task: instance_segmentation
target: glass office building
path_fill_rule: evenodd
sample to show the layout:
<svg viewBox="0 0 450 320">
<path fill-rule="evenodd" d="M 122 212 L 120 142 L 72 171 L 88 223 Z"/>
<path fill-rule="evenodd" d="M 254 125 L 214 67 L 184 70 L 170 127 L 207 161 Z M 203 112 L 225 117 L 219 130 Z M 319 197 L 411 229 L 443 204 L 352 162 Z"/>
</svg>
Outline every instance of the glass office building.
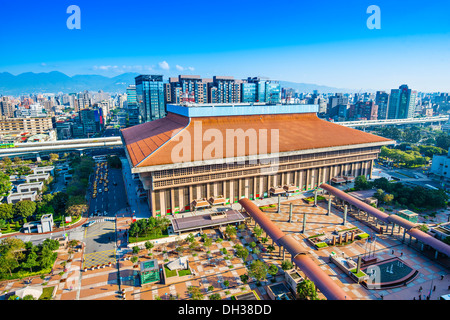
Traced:
<svg viewBox="0 0 450 320">
<path fill-rule="evenodd" d="M 163 79 L 163 75 L 141 75 L 135 78 L 136 88 L 136 96 L 140 117 L 140 123 L 143 123 L 163 118 L 166 114 L 165 107 L 165 95 Z"/>
<path fill-rule="evenodd" d="M 257 93 L 256 90 L 256 84 L 254 83 L 243 83 L 242 86 L 241 94 L 242 94 L 241 102 L 244 103 L 256 102 Z"/>
<path fill-rule="evenodd" d="M 409 89 L 407 85 L 403 85 L 398 89 L 392 89 L 389 102 L 388 115 L 388 119 L 401 119 L 412 118 L 414 114 L 415 108 L 415 103 L 417 95 L 417 92 Z"/>
<path fill-rule="evenodd" d="M 255 84 L 255 94 L 256 94 L 254 102 L 263 102 L 271 104 L 277 104 L 281 103 L 281 87 L 278 81 L 268 80 L 264 80 L 257 77 L 252 78 L 248 78 L 246 84 Z M 251 102 L 249 101 L 241 101 L 244 102 Z"/>
</svg>

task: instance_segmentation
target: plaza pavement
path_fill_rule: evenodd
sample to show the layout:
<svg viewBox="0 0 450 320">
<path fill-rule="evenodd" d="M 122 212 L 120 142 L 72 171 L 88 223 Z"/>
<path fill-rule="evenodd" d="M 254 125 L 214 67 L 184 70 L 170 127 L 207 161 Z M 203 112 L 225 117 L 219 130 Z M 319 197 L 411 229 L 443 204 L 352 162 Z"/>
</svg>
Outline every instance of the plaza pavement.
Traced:
<svg viewBox="0 0 450 320">
<path fill-rule="evenodd" d="M 248 273 L 244 262 L 234 256 L 233 245 L 237 243 L 245 244 L 254 241 L 251 230 L 239 231 L 235 239 L 213 244 L 209 249 L 210 253 L 198 252 L 196 256 L 188 255 L 191 268 L 194 273 L 188 281 L 167 285 L 161 284 L 150 284 L 143 287 L 135 286 L 133 282 L 125 281 L 128 277 L 136 275 L 138 269 L 134 268 L 131 262 L 122 258 L 132 255 L 127 247 L 126 234 L 131 218 L 126 217 L 117 219 L 117 263 L 92 270 L 82 271 L 83 252 L 74 253 L 72 260 L 63 267 L 60 263 L 68 259 L 67 252 L 60 252 L 53 273 L 43 280 L 38 277 L 32 278 L 32 285 L 56 286 L 55 300 L 120 300 L 119 290 L 124 289 L 127 300 L 153 300 L 157 299 L 168 300 L 171 294 L 181 299 L 189 299 L 187 288 L 191 285 L 200 287 L 206 299 L 211 293 L 219 293 L 223 299 L 228 299 L 234 294 L 255 290 L 262 299 L 269 299 L 265 287 L 270 281 L 264 281 L 262 286 L 257 286 L 254 281 L 247 284 L 242 283 L 239 276 Z M 344 252 L 347 256 L 354 257 L 365 253 L 365 242 L 360 240 L 346 246 L 337 246 L 316 250 L 305 241 L 306 237 L 320 233 L 356 227 L 374 236 L 374 232 L 361 217 L 361 221 L 349 214 L 346 226 L 342 225 L 343 219 L 341 211 L 333 207 L 330 217 L 326 215 L 326 203 L 320 203 L 316 208 L 301 201 L 304 196 L 299 196 L 282 199 L 281 214 L 274 208 L 264 209 L 264 213 L 284 232 L 293 236 L 309 252 L 312 259 L 354 300 L 407 300 L 418 299 L 419 294 L 428 295 L 430 288 L 437 287 L 430 296 L 433 301 L 441 295 L 449 293 L 450 277 L 447 269 L 424 255 L 418 250 L 401 241 L 401 235 L 395 232 L 393 237 L 389 234 L 378 235 L 374 253 L 381 260 L 397 256 L 413 268 L 419 271 L 418 276 L 405 286 L 393 289 L 369 290 L 356 283 L 327 258 L 332 251 L 338 254 Z M 160 265 L 176 259 L 176 255 L 169 253 L 175 249 L 175 244 L 155 246 L 152 256 L 148 256 L 147 250 L 142 250 L 140 261 L 150 258 L 157 259 Z M 274 263 L 281 266 L 282 258 L 275 244 L 276 249 L 273 253 L 262 252 L 259 257 L 270 264 Z M 7 290 L 11 291 L 25 286 L 23 281 L 0 282 L 0 294 Z M 293 223 L 288 222 L 289 201 L 294 203 Z M 269 205 L 277 202 L 276 198 L 258 200 L 258 205 Z M 224 260 L 220 248 L 227 248 L 231 259 Z M 216 230 L 204 230 L 215 239 L 218 235 Z M 306 231 L 302 233 L 304 213 L 307 213 Z M 284 277 L 281 271 L 276 277 L 277 281 L 282 281 Z M 258 257 L 250 253 L 247 263 Z M 272 243 L 270 239 L 266 244 L 260 244 L 261 249 Z M 224 286 L 225 279 L 231 283 L 228 288 Z M 206 291 L 209 285 L 214 287 L 213 292 Z M 234 204 L 236 209 L 240 209 L 240 204 Z M 290 259 L 287 252 L 285 259 Z M 119 275 L 124 281 L 119 281 Z M 64 274 L 59 273 L 65 269 Z"/>
</svg>

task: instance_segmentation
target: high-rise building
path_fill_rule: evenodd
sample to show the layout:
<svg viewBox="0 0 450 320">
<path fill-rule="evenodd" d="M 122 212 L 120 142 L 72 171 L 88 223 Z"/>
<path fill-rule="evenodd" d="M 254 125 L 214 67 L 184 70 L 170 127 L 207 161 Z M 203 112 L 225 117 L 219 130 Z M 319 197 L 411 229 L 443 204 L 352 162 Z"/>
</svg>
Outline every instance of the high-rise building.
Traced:
<svg viewBox="0 0 450 320">
<path fill-rule="evenodd" d="M 140 116 L 140 123 L 143 123 L 163 118 L 166 114 L 165 107 L 165 99 L 163 77 L 162 75 L 141 75 L 135 78 L 136 90 L 136 95 Z"/>
<path fill-rule="evenodd" d="M 348 111 L 348 120 L 354 121 L 357 120 L 377 120 L 378 118 L 378 106 L 372 101 L 359 101 L 352 105 L 351 105 Z"/>
<path fill-rule="evenodd" d="M 241 102 L 244 103 L 249 103 L 256 102 L 257 100 L 257 85 L 256 83 L 252 83 L 244 82 L 241 87 Z"/>
<path fill-rule="evenodd" d="M 13 104 L 9 99 L 8 97 L 0 97 L 0 115 L 5 117 L 10 118 L 14 117 L 14 110 L 15 108 Z"/>
<path fill-rule="evenodd" d="M 127 99 L 127 106 L 128 108 L 137 107 L 136 88 L 136 86 L 135 85 L 131 85 L 126 88 Z"/>
<path fill-rule="evenodd" d="M 241 100 L 241 88 L 242 80 L 236 80 L 232 77 L 226 76 L 214 76 L 213 81 L 208 83 L 208 103 L 239 103 Z"/>
<path fill-rule="evenodd" d="M 375 104 L 378 105 L 378 120 L 383 120 L 387 119 L 388 110 L 389 102 L 389 94 L 384 91 L 377 91 L 375 99 Z"/>
<path fill-rule="evenodd" d="M 248 83 L 256 84 L 256 102 L 264 102 L 270 104 L 277 104 L 281 103 L 281 87 L 278 81 L 268 80 L 264 80 L 258 77 L 249 78 L 247 80 Z"/>
<path fill-rule="evenodd" d="M 344 108 L 346 111 L 349 101 L 349 99 L 341 93 L 337 93 L 329 98 L 328 108 L 327 113 L 330 117 L 335 117 L 339 115 L 339 117 L 343 117 L 343 112 Z"/>
<path fill-rule="evenodd" d="M 396 89 L 392 89 L 389 101 L 388 114 L 388 119 L 401 119 L 412 118 L 415 110 L 415 105 L 417 94 L 417 92 L 409 89 L 407 85 L 403 85 Z"/>
<path fill-rule="evenodd" d="M 169 78 L 169 82 L 166 86 L 166 102 L 178 104 L 189 102 L 190 103 L 207 103 L 208 101 L 208 81 L 207 79 L 203 79 L 197 75 L 180 75 L 177 77 Z"/>
<path fill-rule="evenodd" d="M 84 135 L 90 137 L 95 134 L 101 131 L 104 127 L 104 123 L 103 108 L 98 108 L 96 109 L 86 109 L 80 110 L 79 115 L 80 123 L 83 127 L 83 131 Z"/>
</svg>

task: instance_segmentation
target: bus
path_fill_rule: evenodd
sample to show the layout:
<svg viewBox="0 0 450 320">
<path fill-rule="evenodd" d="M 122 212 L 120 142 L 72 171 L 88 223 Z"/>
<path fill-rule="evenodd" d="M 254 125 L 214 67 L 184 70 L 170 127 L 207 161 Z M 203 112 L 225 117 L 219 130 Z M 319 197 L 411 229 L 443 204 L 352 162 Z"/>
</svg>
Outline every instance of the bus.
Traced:
<svg viewBox="0 0 450 320">
<path fill-rule="evenodd" d="M 98 162 L 103 162 L 107 161 L 107 157 L 105 156 L 93 156 L 93 159 L 96 161 L 94 162 L 100 163 Z"/>
</svg>

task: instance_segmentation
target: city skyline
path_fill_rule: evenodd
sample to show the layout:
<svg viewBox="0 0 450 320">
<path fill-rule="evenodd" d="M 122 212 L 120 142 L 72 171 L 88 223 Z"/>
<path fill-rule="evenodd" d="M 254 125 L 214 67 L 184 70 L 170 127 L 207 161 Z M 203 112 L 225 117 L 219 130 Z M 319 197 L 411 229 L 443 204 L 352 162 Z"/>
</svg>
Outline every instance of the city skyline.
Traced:
<svg viewBox="0 0 450 320">
<path fill-rule="evenodd" d="M 449 4 L 428 2 L 426 6 L 418 1 L 411 1 L 407 3 L 380 1 L 374 4 L 380 8 L 381 29 L 368 29 L 367 24 L 369 2 L 349 1 L 342 3 L 313 4 L 287 0 L 275 7 L 264 1 L 240 3 L 235 0 L 225 7 L 199 0 L 195 5 L 174 1 L 167 3 L 153 2 L 139 3 L 139 10 L 134 6 L 120 6 L 118 2 L 97 2 L 76 1 L 81 11 L 81 30 L 70 30 L 66 27 L 67 9 L 72 3 L 65 1 L 58 2 L 44 1 L 37 4 L 26 1 L 1 4 L 7 13 L 0 23 L 0 40 L 12 44 L 0 53 L 0 72 L 12 73 L 60 71 L 70 76 L 81 74 L 96 74 L 111 77 L 127 72 L 146 74 L 162 74 L 166 78 L 180 74 L 200 74 L 205 77 L 221 75 L 245 78 L 249 76 L 259 76 L 282 81 L 313 84 L 364 91 L 389 90 L 403 84 L 422 92 L 448 92 L 450 64 L 447 58 L 450 52 L 449 38 L 450 24 L 445 17 Z"/>
</svg>

